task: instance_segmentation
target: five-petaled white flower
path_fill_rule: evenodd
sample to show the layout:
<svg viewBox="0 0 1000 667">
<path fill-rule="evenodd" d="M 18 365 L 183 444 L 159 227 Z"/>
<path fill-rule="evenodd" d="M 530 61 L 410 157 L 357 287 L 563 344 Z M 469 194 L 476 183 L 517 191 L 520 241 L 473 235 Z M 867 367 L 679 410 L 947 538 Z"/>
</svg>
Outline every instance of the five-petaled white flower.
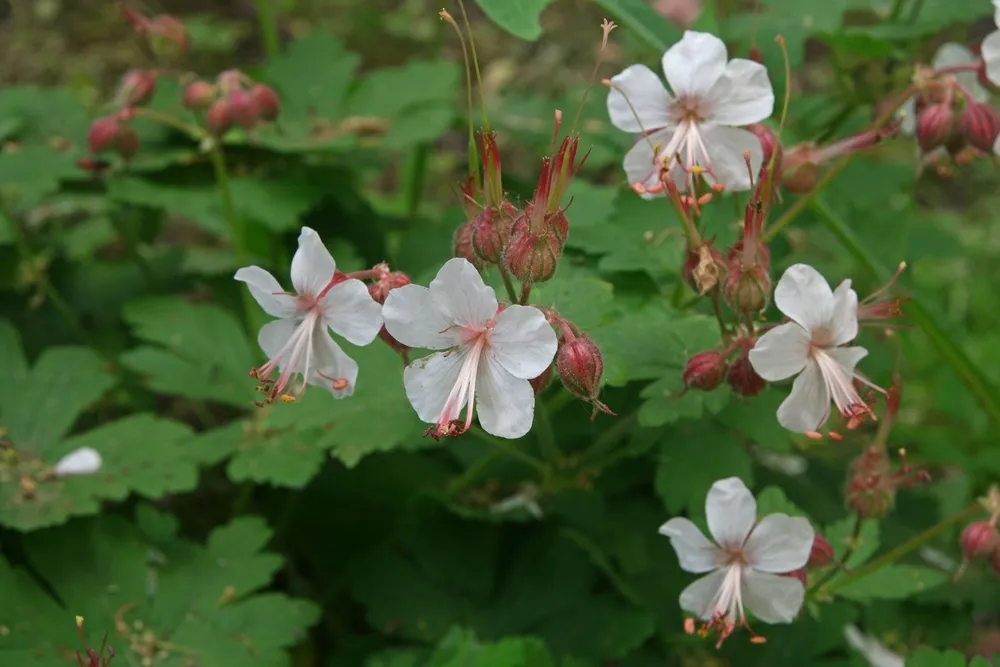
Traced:
<svg viewBox="0 0 1000 667">
<path fill-rule="evenodd" d="M 707 540 L 694 523 L 685 518 L 671 518 L 658 531 L 668 537 L 677 555 L 681 569 L 694 573 L 711 573 L 686 587 L 680 597 L 680 607 L 707 622 L 707 629 L 718 633 L 720 643 L 738 627 L 748 627 L 745 613 L 747 609 L 765 623 L 788 623 L 794 620 L 803 605 L 805 589 L 799 578 L 780 576 L 805 567 L 811 552 L 815 532 L 806 519 L 778 513 L 766 516 L 758 524 L 756 500 L 739 478 L 734 477 L 716 481 L 708 492 L 706 503 L 707 525 L 716 543 Z"/>
<path fill-rule="evenodd" d="M 455 257 L 444 264 L 428 288 L 411 284 L 390 291 L 383 307 L 386 329 L 393 338 L 410 347 L 444 351 L 419 359 L 404 369 L 404 383 L 407 396 L 421 420 L 434 425 L 427 433 L 436 437 L 457 435 L 470 428 L 474 409 L 484 430 L 498 437 L 519 438 L 529 431 L 533 420 L 534 396 L 529 380 L 542 374 L 551 363 L 557 350 L 557 337 L 542 312 L 531 306 L 512 305 L 500 310 L 494 291 L 467 260 Z M 466 411 L 465 420 L 459 420 L 464 407 Z"/>
<path fill-rule="evenodd" d="M 981 45 L 980 53 L 985 65 L 985 73 L 987 78 L 996 85 L 1000 85 L 1000 28 L 985 37 Z M 1000 27 L 1000 0 L 993 0 L 995 25 Z"/>
<path fill-rule="evenodd" d="M 645 65 L 632 65 L 611 79 L 612 84 L 607 103 L 611 122 L 622 131 L 650 134 L 641 137 L 625 157 L 624 168 L 631 184 L 647 197 L 660 190 L 660 168 L 666 168 L 680 191 L 689 190 L 694 178 L 693 167 L 699 167 L 710 184 L 717 183 L 730 190 L 748 190 L 751 186 L 751 172 L 756 175 L 762 164 L 762 147 L 754 133 L 740 127 L 766 119 L 773 112 L 774 94 L 765 66 L 747 59 L 729 59 L 725 45 L 719 38 L 707 33 L 686 31 L 682 39 L 665 52 L 662 67 L 673 94 L 667 91 L 658 76 Z M 750 170 L 744 156 L 749 153 Z"/>
<path fill-rule="evenodd" d="M 335 261 L 314 230 L 303 226 L 298 241 L 298 247 L 291 264 L 291 281 L 297 293 L 291 294 L 284 291 L 272 274 L 256 265 L 239 269 L 233 278 L 245 283 L 261 308 L 269 315 L 279 318 L 263 326 L 258 334 L 258 342 L 270 361 L 251 372 L 252 376 L 260 380 L 269 403 L 277 397 L 289 402 L 302 394 L 307 384 L 326 387 L 338 399 L 354 394 L 359 367 L 329 335 L 328 328 L 355 345 L 367 345 L 375 339 L 382 326 L 381 306 L 372 299 L 365 284 L 358 279 L 335 280 Z M 279 374 L 275 380 L 270 377 L 276 370 Z"/>
<path fill-rule="evenodd" d="M 777 417 L 782 426 L 797 433 L 813 433 L 827 420 L 831 399 L 851 429 L 866 417 L 875 417 L 870 408 L 859 395 L 853 381 L 858 379 L 880 392 L 885 392 L 855 372 L 855 367 L 867 354 L 867 349 L 857 346 L 844 347 L 858 336 L 858 297 L 847 278 L 833 291 L 819 272 L 806 264 L 795 264 L 787 269 L 779 281 L 774 294 L 775 305 L 792 321 L 777 326 L 760 337 L 748 356 L 755 371 L 769 383 L 797 375 L 790 394 L 779 407 Z"/>
<path fill-rule="evenodd" d="M 102 457 L 97 451 L 89 447 L 81 447 L 63 456 L 53 467 L 54 474 L 60 477 L 82 475 L 90 475 L 99 471 L 102 465 Z"/>
</svg>

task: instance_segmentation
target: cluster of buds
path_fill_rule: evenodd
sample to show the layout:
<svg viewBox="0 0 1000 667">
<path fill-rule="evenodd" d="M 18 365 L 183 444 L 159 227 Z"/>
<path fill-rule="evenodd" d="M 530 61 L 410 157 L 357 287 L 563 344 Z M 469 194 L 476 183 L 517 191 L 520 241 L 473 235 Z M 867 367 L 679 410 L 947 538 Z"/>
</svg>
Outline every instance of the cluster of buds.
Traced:
<svg viewBox="0 0 1000 667">
<path fill-rule="evenodd" d="M 84 647 L 85 655 L 81 655 L 78 649 L 75 655 L 79 667 L 109 667 L 116 654 L 113 648 L 107 645 L 107 633 L 104 637 L 99 650 L 94 649 L 90 647 L 86 639 L 83 629 L 84 618 L 81 616 L 75 616 L 77 633 Z"/>
<path fill-rule="evenodd" d="M 740 329 L 738 335 L 720 349 L 706 351 L 695 354 L 687 362 L 682 375 L 684 386 L 681 395 L 689 390 L 712 391 L 718 388 L 725 381 L 737 395 L 750 399 L 760 394 L 767 386 L 767 382 L 757 374 L 749 360 L 749 352 L 755 344 L 756 337 Z"/>
<path fill-rule="evenodd" d="M 132 27 L 136 34 L 144 38 L 147 42 L 149 48 L 155 56 L 166 58 L 176 57 L 187 52 L 190 44 L 186 26 L 176 17 L 164 14 L 147 17 L 128 7 L 125 2 L 119 2 L 119 8 L 122 14 Z"/>
<path fill-rule="evenodd" d="M 604 365 L 601 353 L 596 344 L 573 323 L 550 309 L 543 308 L 548 322 L 556 329 L 558 340 L 558 348 L 554 363 L 536 379 L 531 382 L 537 394 L 545 388 L 552 379 L 553 366 L 558 373 L 564 387 L 574 396 L 593 405 L 592 421 L 599 411 L 611 415 L 615 415 L 599 398 Z"/>
<path fill-rule="evenodd" d="M 489 265 L 502 265 L 511 230 L 518 212 L 518 208 L 508 201 L 503 190 L 500 154 L 494 132 L 483 130 L 478 135 L 479 151 L 483 167 L 483 181 L 481 190 L 474 177 L 469 178 L 462 190 L 462 205 L 468 221 L 456 230 L 453 247 L 455 256 L 463 257 L 479 268 Z"/>
<path fill-rule="evenodd" d="M 977 560 L 989 560 L 996 574 L 1000 577 L 1000 534 L 997 529 L 997 524 L 1000 519 L 1000 487 L 992 486 L 985 497 L 979 499 L 979 504 L 989 513 L 989 517 L 986 521 L 981 520 L 966 525 L 960 536 L 960 544 L 963 554 L 963 561 L 953 577 L 957 580 L 970 562 Z"/>
<path fill-rule="evenodd" d="M 899 489 L 909 489 L 916 485 L 930 482 L 930 475 L 926 470 L 910 467 L 906 460 L 906 453 L 903 448 L 898 451 L 902 464 L 898 470 L 894 470 L 885 446 L 881 444 L 875 444 L 866 448 L 849 466 L 847 487 L 845 493 L 847 504 L 863 518 L 871 518 L 880 519 L 886 516 L 894 506 L 896 494 Z"/>
<path fill-rule="evenodd" d="M 410 284 L 410 279 L 405 273 L 397 271 L 391 271 L 389 265 L 383 262 L 373 267 L 369 273 L 372 281 L 367 288 L 373 300 L 382 306 L 391 290 L 400 287 Z M 405 365 L 409 364 L 409 347 L 401 343 L 391 336 L 383 325 L 379 333 L 379 337 L 401 356 Z M 340 278 L 335 275 L 335 283 L 348 277 Z"/>
<path fill-rule="evenodd" d="M 139 138 L 131 124 L 134 114 L 132 107 L 126 107 L 111 115 L 99 118 L 92 123 L 88 131 L 87 142 L 88 149 L 93 157 L 88 160 L 88 164 L 94 163 L 98 155 L 110 150 L 116 153 L 126 160 L 132 159 L 139 150 L 141 143 Z"/>
<path fill-rule="evenodd" d="M 770 253 L 762 238 L 763 229 L 774 197 L 774 174 L 769 164 L 765 163 L 761 168 L 756 187 L 745 208 L 744 221 L 741 237 L 730 249 L 727 255 L 728 269 L 723 287 L 723 294 L 726 301 L 734 311 L 746 314 L 760 313 L 769 306 L 772 287 Z"/>
<path fill-rule="evenodd" d="M 921 67 L 914 75 L 915 94 L 913 100 L 915 119 L 915 134 L 922 153 L 926 155 L 942 150 L 954 158 L 970 148 L 976 153 L 991 154 L 1000 131 L 1000 115 L 988 104 L 978 101 L 970 89 L 961 83 L 951 71 L 941 72 Z"/>
<path fill-rule="evenodd" d="M 220 137 L 236 126 L 250 132 L 262 123 L 274 122 L 279 115 L 281 106 L 278 96 L 271 87 L 255 82 L 243 72 L 236 70 L 228 70 L 219 74 L 214 84 L 201 80 L 197 80 L 187 85 L 182 101 L 184 107 L 196 112 L 204 113 L 205 126 L 213 136 Z"/>
</svg>

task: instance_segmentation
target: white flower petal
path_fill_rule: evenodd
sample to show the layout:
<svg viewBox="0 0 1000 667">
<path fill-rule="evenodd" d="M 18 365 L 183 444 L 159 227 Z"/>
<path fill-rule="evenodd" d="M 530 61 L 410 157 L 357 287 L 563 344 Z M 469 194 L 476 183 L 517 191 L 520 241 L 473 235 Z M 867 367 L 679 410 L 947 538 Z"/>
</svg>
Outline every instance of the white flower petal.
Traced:
<svg viewBox="0 0 1000 667">
<path fill-rule="evenodd" d="M 273 317 L 285 318 L 294 315 L 296 308 L 296 297 L 286 293 L 272 274 L 256 265 L 239 269 L 234 275 L 234 279 L 245 283 L 256 301 L 265 312 Z"/>
<path fill-rule="evenodd" d="M 996 26 L 1000 27 L 1000 0 L 993 0 L 995 12 L 994 18 Z"/>
<path fill-rule="evenodd" d="M 476 410 L 481 427 L 487 432 L 497 437 L 513 439 L 520 438 L 529 432 L 532 426 L 535 403 L 534 392 L 528 380 L 517 378 L 504 369 L 492 356 L 487 354 L 480 359 L 476 388 Z"/>
<path fill-rule="evenodd" d="M 792 517 L 779 513 L 765 516 L 752 531 L 744 547 L 744 556 L 751 567 L 760 571 L 778 574 L 788 573 L 805 566 L 810 556 L 815 533 L 808 521 L 801 517 Z"/>
<path fill-rule="evenodd" d="M 742 586 L 742 597 L 747 608 L 760 620 L 767 623 L 789 623 L 795 620 L 804 602 L 805 588 L 797 578 L 762 572 L 750 568 L 744 571 Z"/>
<path fill-rule="evenodd" d="M 420 419 L 426 423 L 436 423 L 443 409 L 448 396 L 458 379 L 462 364 L 469 352 L 468 348 L 458 348 L 448 353 L 439 352 L 417 360 L 404 369 L 404 385 L 408 399 Z M 459 410 L 465 406 L 464 399 Z"/>
<path fill-rule="evenodd" d="M 685 588 L 680 595 L 679 603 L 683 610 L 696 615 L 703 620 L 710 620 L 714 612 L 715 597 L 720 590 L 729 568 L 720 568 L 705 576 L 694 581 Z"/>
<path fill-rule="evenodd" d="M 911 95 L 901 106 L 897 112 L 896 115 L 900 123 L 900 133 L 906 136 L 914 136 L 916 129 L 916 99 Z"/>
<path fill-rule="evenodd" d="M 668 83 L 675 96 L 704 96 L 724 73 L 728 56 L 725 44 L 716 36 L 708 33 L 685 31 L 682 39 L 667 50 L 662 59 L 663 70 Z"/>
<path fill-rule="evenodd" d="M 640 137 L 626 155 L 623 162 L 629 185 L 640 183 L 647 188 L 651 188 L 659 184 L 659 170 L 654 164 L 655 157 L 654 148 L 658 146 L 662 147 L 668 143 L 673 135 L 674 129 L 669 128 L 652 133 L 645 137 Z M 656 194 L 642 194 L 643 199 L 651 199 L 666 195 L 660 192 Z"/>
<path fill-rule="evenodd" d="M 969 49 L 959 43 L 945 43 L 939 47 L 932 62 L 932 68 L 941 69 L 948 67 L 977 63 L 978 59 Z M 987 101 L 989 97 L 989 92 L 979 84 L 976 70 L 967 70 L 954 73 L 955 78 L 970 91 L 974 100 L 981 103 Z"/>
<path fill-rule="evenodd" d="M 607 103 L 608 112 L 613 125 L 619 129 L 627 132 L 644 133 L 664 127 L 671 124 L 668 109 L 671 99 L 658 75 L 644 65 L 632 65 L 610 79 L 614 86 L 610 88 Z"/>
<path fill-rule="evenodd" d="M 720 551 L 717 546 L 708 540 L 690 520 L 680 517 L 674 517 L 660 527 L 659 533 L 669 538 L 671 544 L 677 555 L 680 567 L 686 571 L 694 573 L 702 573 L 711 571 L 719 567 L 719 555 Z"/>
<path fill-rule="evenodd" d="M 726 65 L 724 73 L 715 83 L 707 95 L 711 108 L 707 119 L 709 122 L 733 126 L 742 126 L 761 121 L 771 116 L 774 106 L 774 92 L 766 69 L 762 64 L 746 59 L 733 59 Z"/>
<path fill-rule="evenodd" d="M 811 332 L 827 327 L 832 316 L 833 300 L 833 293 L 824 277 L 814 268 L 805 264 L 796 264 L 789 267 L 780 278 L 774 294 L 775 303 L 781 312 Z"/>
<path fill-rule="evenodd" d="M 857 364 L 867 356 L 868 352 L 866 348 L 859 346 L 852 346 L 850 347 L 842 347 L 825 350 L 822 352 L 835 361 L 840 367 L 844 377 L 851 379 L 855 374 L 855 369 Z"/>
<path fill-rule="evenodd" d="M 751 171 L 756 179 L 763 161 L 763 151 L 758 137 L 748 130 L 740 128 L 721 126 L 704 126 L 701 130 L 701 136 L 709 156 L 712 175 L 729 191 L 748 191 L 751 187 Z M 747 167 L 746 154 L 750 155 L 750 168 Z"/>
<path fill-rule="evenodd" d="M 996 85 L 1000 85 L 1000 29 L 989 34 L 983 41 L 981 45 L 981 53 L 985 66 L 985 73 L 990 82 Z"/>
<path fill-rule="evenodd" d="M 845 640 L 851 647 L 862 654 L 871 667 L 905 667 L 905 659 L 888 649 L 873 637 L 864 635 L 855 625 L 846 625 L 844 629 Z"/>
<path fill-rule="evenodd" d="M 733 477 L 716 481 L 707 494 L 706 509 L 708 528 L 718 544 L 722 549 L 741 547 L 756 522 L 757 505 L 753 495 L 739 478 Z"/>
<path fill-rule="evenodd" d="M 453 324 L 474 328 L 481 328 L 496 315 L 498 303 L 493 289 L 485 284 L 481 276 L 472 264 L 463 258 L 453 258 L 444 264 L 429 286 L 432 301 L 438 311 Z"/>
<path fill-rule="evenodd" d="M 489 352 L 500 366 L 517 378 L 528 380 L 539 376 L 552 362 L 558 347 L 557 336 L 541 311 L 537 308 L 531 306 L 511 305 L 499 314 L 489 338 Z"/>
<path fill-rule="evenodd" d="M 807 362 L 810 339 L 808 332 L 795 322 L 788 322 L 772 329 L 759 338 L 749 353 L 749 361 L 759 376 L 769 382 L 779 381 L 801 372 Z"/>
<path fill-rule="evenodd" d="M 443 350 L 452 347 L 459 342 L 451 328 L 455 324 L 436 308 L 429 289 L 419 285 L 409 284 L 404 286 L 390 290 L 383 306 L 382 313 L 388 333 L 401 343 L 410 347 L 437 350 Z"/>
<path fill-rule="evenodd" d="M 65 455 L 54 465 L 53 472 L 58 476 L 90 475 L 99 471 L 102 465 L 102 457 L 95 449 L 88 447 L 81 447 Z"/>
<path fill-rule="evenodd" d="M 315 297 L 332 281 L 336 267 L 335 261 L 323 243 L 317 232 L 308 227 L 302 227 L 298 241 L 298 248 L 293 257 L 291 268 L 291 280 L 297 292 L 301 295 L 309 295 Z"/>
<path fill-rule="evenodd" d="M 1000 155 L 1000 135 L 998 135 L 997 139 L 994 144 L 993 149 L 994 156 L 995 155 Z"/>
<path fill-rule="evenodd" d="M 321 304 L 326 325 L 336 333 L 355 345 L 363 346 L 372 342 L 377 336 L 383 324 L 382 307 L 370 296 L 368 289 L 362 281 L 355 279 L 348 279 L 332 287 L 323 298 Z"/>
<path fill-rule="evenodd" d="M 324 329 L 317 328 L 313 333 L 313 356 L 308 370 L 307 381 L 311 385 L 323 387 L 330 391 L 335 398 L 340 399 L 348 397 L 354 394 L 359 372 L 358 364 L 332 339 Z M 334 386 L 340 386 L 342 380 L 346 380 L 346 385 L 339 389 Z"/>
<path fill-rule="evenodd" d="M 858 334 L 858 295 L 851 287 L 851 279 L 845 279 L 834 292 L 829 329 L 829 337 L 828 345 L 837 346 L 846 344 L 854 340 Z"/>
<path fill-rule="evenodd" d="M 299 330 L 299 326 L 307 326 L 304 322 L 300 323 L 290 319 L 274 320 L 266 324 L 260 329 L 258 336 L 258 344 L 268 358 L 273 359 L 280 355 L 284 359 L 279 359 L 279 363 L 283 368 L 284 362 L 290 354 L 290 349 L 282 351 L 293 336 L 306 335 L 304 331 Z"/>
<path fill-rule="evenodd" d="M 779 407 L 777 413 L 778 422 L 785 428 L 796 433 L 803 433 L 815 431 L 825 422 L 829 414 L 830 395 L 818 365 L 815 361 L 810 360 L 794 382 L 790 394 Z"/>
</svg>

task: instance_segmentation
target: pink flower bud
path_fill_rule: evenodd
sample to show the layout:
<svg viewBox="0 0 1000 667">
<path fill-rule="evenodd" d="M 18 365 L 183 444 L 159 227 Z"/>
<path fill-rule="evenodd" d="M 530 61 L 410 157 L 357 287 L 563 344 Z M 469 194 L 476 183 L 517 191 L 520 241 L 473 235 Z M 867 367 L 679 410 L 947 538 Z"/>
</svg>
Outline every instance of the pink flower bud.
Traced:
<svg viewBox="0 0 1000 667">
<path fill-rule="evenodd" d="M 508 202 L 504 202 L 500 208 L 490 207 L 484 209 L 473 219 L 471 237 L 472 247 L 482 263 L 499 265 L 503 260 L 504 251 L 509 241 L 516 208 Z"/>
<path fill-rule="evenodd" d="M 988 154 L 992 154 L 994 145 L 1000 132 L 1000 117 L 994 109 L 986 104 L 969 102 L 962 113 L 960 122 L 962 135 L 966 143 Z"/>
<path fill-rule="evenodd" d="M 730 365 L 726 375 L 726 381 L 734 392 L 740 396 L 747 398 L 752 398 L 757 396 L 767 387 L 767 383 L 755 370 L 748 357 L 748 349 L 743 349 L 740 354 Z"/>
<path fill-rule="evenodd" d="M 768 270 L 765 266 L 759 264 L 745 268 L 731 265 L 723 290 L 724 297 L 732 309 L 743 313 L 756 313 L 766 309 L 770 301 L 772 282 Z"/>
<path fill-rule="evenodd" d="M 530 380 L 529 381 L 536 396 L 543 392 L 552 382 L 554 378 L 554 364 L 546 368 L 546 370 L 540 375 Z"/>
<path fill-rule="evenodd" d="M 186 87 L 181 104 L 186 108 L 199 111 L 207 109 L 212 104 L 215 99 L 216 92 L 214 86 L 204 81 L 194 81 Z"/>
<path fill-rule="evenodd" d="M 89 128 L 87 140 L 88 147 L 91 153 L 98 154 L 111 147 L 117 139 L 119 132 L 119 120 L 115 117 L 105 117 L 95 120 Z"/>
<path fill-rule="evenodd" d="M 213 136 L 220 137 L 226 134 L 231 128 L 233 124 L 233 119 L 229 109 L 229 106 L 225 100 L 217 100 L 208 107 L 205 120 L 207 128 Z"/>
<path fill-rule="evenodd" d="M 778 156 L 775 161 L 780 160 L 781 151 L 781 147 L 775 134 L 770 128 L 765 125 L 758 123 L 747 125 L 746 129 L 756 135 L 761 145 L 763 155 L 762 166 L 768 165 L 773 155 L 778 151 Z"/>
<path fill-rule="evenodd" d="M 141 106 L 149 102 L 155 92 L 157 80 L 157 72 L 142 70 L 130 70 L 123 78 L 120 88 L 119 97 L 122 104 L 129 107 L 136 106 Z"/>
<path fill-rule="evenodd" d="M 783 154 L 782 169 L 780 174 L 782 187 L 791 192 L 801 194 L 811 191 L 817 180 L 819 172 L 819 165 L 815 158 L 815 147 L 808 144 L 799 144 Z"/>
<path fill-rule="evenodd" d="M 710 391 L 719 387 L 726 376 L 728 368 L 727 358 L 721 353 L 715 350 L 697 353 L 688 360 L 682 375 L 685 388 L 706 391 Z"/>
<path fill-rule="evenodd" d="M 384 304 L 389 292 L 393 289 L 407 285 L 411 282 L 407 275 L 402 272 L 386 272 L 381 278 L 367 288 L 371 296 L 377 303 Z"/>
<path fill-rule="evenodd" d="M 833 563 L 835 555 L 832 545 L 822 535 L 815 534 L 807 566 L 811 568 L 823 568 Z"/>
<path fill-rule="evenodd" d="M 253 97 L 256 103 L 259 113 L 259 117 L 266 122 L 273 122 L 279 116 L 280 110 L 280 101 L 274 90 L 268 86 L 263 84 L 256 84 L 251 88 L 250 93 Z"/>
<path fill-rule="evenodd" d="M 532 230 L 528 216 L 522 216 L 514 225 L 504 256 L 505 263 L 513 275 L 524 284 L 534 284 L 549 280 L 554 276 L 563 248 L 563 243 L 555 232 L 547 229 L 537 232 Z"/>
<path fill-rule="evenodd" d="M 961 533 L 960 542 L 964 557 L 970 560 L 990 555 L 1000 547 L 1000 540 L 995 526 L 985 521 L 979 521 L 968 524 Z"/>
<path fill-rule="evenodd" d="M 475 229 L 476 221 L 475 220 L 462 224 L 456 230 L 453 239 L 453 256 L 466 259 L 478 269 L 482 270 L 484 263 L 475 250 L 472 240 Z"/>
<path fill-rule="evenodd" d="M 599 401 L 601 376 L 603 372 L 603 359 L 599 349 L 587 335 L 574 336 L 568 331 L 566 337 L 560 346 L 556 356 L 556 367 L 563 384 L 570 393 L 579 398 L 592 402 L 594 406 L 594 416 L 598 410 L 611 414 L 610 410 Z"/>
<path fill-rule="evenodd" d="M 126 160 L 131 160 L 139 150 L 141 145 L 139 137 L 131 126 L 127 125 L 121 125 L 114 144 L 114 150 L 120 154 Z"/>
<path fill-rule="evenodd" d="M 186 26 L 178 19 L 169 15 L 160 15 L 152 17 L 146 24 L 145 31 L 149 36 L 151 48 L 156 55 L 163 57 L 174 57 L 187 52 L 189 48 L 189 40 Z"/>
<path fill-rule="evenodd" d="M 257 123 L 259 116 L 259 109 L 256 101 L 254 97 L 249 91 L 238 90 L 231 93 L 227 99 L 227 106 L 230 116 L 234 122 L 245 130 L 251 130 Z"/>
<path fill-rule="evenodd" d="M 847 505 L 863 518 L 884 518 L 892 508 L 895 501 L 896 487 L 889 482 L 892 473 L 890 463 L 884 448 L 875 446 L 868 448 L 851 463 L 848 470 L 848 485 L 845 493 Z"/>
<path fill-rule="evenodd" d="M 728 265 L 721 251 L 713 247 L 710 242 L 706 242 L 696 248 L 688 248 L 682 270 L 682 275 L 685 281 L 689 286 L 700 294 L 706 294 L 717 288 L 720 283 L 724 282 L 728 272 Z"/>
<path fill-rule="evenodd" d="M 939 147 L 951 144 L 955 133 L 955 115 L 949 103 L 937 103 L 927 106 L 917 118 L 916 125 L 916 137 L 922 151 L 928 153 Z"/>
<path fill-rule="evenodd" d="M 220 72 L 216 80 L 216 84 L 221 95 L 227 97 L 234 92 L 242 89 L 244 83 L 248 78 L 242 71 L 235 69 L 231 69 Z"/>
</svg>

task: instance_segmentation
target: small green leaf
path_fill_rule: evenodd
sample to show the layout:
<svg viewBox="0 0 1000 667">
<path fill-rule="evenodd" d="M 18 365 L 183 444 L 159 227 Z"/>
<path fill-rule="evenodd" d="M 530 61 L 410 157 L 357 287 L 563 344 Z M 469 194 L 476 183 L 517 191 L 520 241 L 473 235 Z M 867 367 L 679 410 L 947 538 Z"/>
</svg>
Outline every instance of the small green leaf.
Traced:
<svg viewBox="0 0 1000 667">
<path fill-rule="evenodd" d="M 763 516 L 774 513 L 781 513 L 793 516 L 808 517 L 805 512 L 798 507 L 788 499 L 784 491 L 779 486 L 769 486 L 764 488 L 756 494 L 758 516 Z"/>
<path fill-rule="evenodd" d="M 905 662 L 905 667 L 966 667 L 966 660 L 963 654 L 955 650 L 939 651 L 928 648 L 921 648 L 912 654 Z"/>
<path fill-rule="evenodd" d="M 848 599 L 859 601 L 867 601 L 879 599 L 890 600 L 904 599 L 944 584 L 950 577 L 949 573 L 925 566 L 889 564 L 857 580 L 838 588 L 837 594 Z"/>
<path fill-rule="evenodd" d="M 532 41 L 536 40 L 541 36 L 542 31 L 539 19 L 542 12 L 552 0 L 476 0 L 486 15 L 496 24 L 513 35 L 522 39 Z"/>
<path fill-rule="evenodd" d="M 845 564 L 848 568 L 855 568 L 867 562 L 878 549 L 880 544 L 879 536 L 880 532 L 879 521 L 872 519 L 862 520 L 856 536 L 854 532 L 858 519 L 855 515 L 851 515 L 826 526 L 822 534 L 829 541 L 834 551 L 835 559 L 839 560 L 851 553 Z"/>
<path fill-rule="evenodd" d="M 544 642 L 534 637 L 505 637 L 495 642 L 480 642 L 472 631 L 456 627 L 450 630 L 441 641 L 428 662 L 422 663 L 423 667 L 555 667 L 555 663 Z"/>
<path fill-rule="evenodd" d="M 672 514 L 689 511 L 699 514 L 703 512 L 706 495 L 712 484 L 718 480 L 733 476 L 741 478 L 748 486 L 753 486 L 752 470 L 750 458 L 744 447 L 727 432 L 716 427 L 700 426 L 689 433 L 681 432 L 678 436 L 665 439 L 660 446 L 658 463 L 654 483 L 657 494 L 662 500 L 667 511 Z M 691 446 L 697 446 L 698 456 L 691 456 Z M 712 461 L 712 466 L 705 465 L 704 461 Z"/>
</svg>

